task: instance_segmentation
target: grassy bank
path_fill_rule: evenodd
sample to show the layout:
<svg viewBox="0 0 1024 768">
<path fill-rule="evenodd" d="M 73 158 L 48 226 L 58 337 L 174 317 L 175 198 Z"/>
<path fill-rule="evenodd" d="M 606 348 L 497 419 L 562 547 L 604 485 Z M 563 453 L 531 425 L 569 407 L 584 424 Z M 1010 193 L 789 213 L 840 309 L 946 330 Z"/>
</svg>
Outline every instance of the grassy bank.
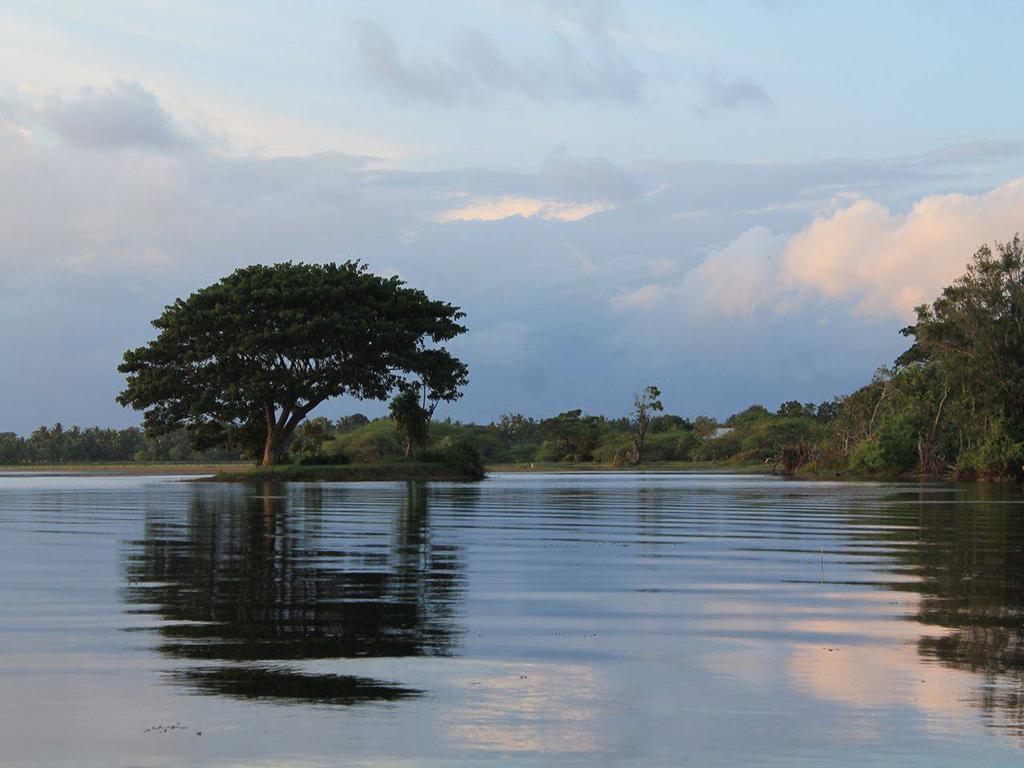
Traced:
<svg viewBox="0 0 1024 768">
<path fill-rule="evenodd" d="M 247 462 L 137 462 L 0 465 L 0 474 L 30 472 L 111 475 L 212 475 L 216 481 L 259 479 L 310 481 L 462 480 L 480 479 L 474 473 L 457 469 L 440 462 L 419 462 L 393 461 L 338 465 L 282 465 L 274 467 L 257 467 Z M 755 463 L 663 461 L 645 463 L 640 466 L 607 462 L 577 462 L 498 463 L 486 466 L 487 472 L 517 472 L 552 473 L 609 471 L 632 472 L 709 472 L 772 474 L 771 466 Z"/>
<path fill-rule="evenodd" d="M 487 465 L 487 472 L 513 472 L 556 473 L 579 472 L 615 472 L 688 473 L 707 472 L 745 474 L 773 474 L 772 465 L 758 462 L 752 463 L 741 463 L 725 461 L 712 462 L 672 461 L 646 462 L 640 465 L 605 462 L 590 461 L 588 462 L 558 462 L 502 463 Z"/>
<path fill-rule="evenodd" d="M 254 480 L 329 482 L 402 481 L 473 481 L 482 479 L 481 474 L 469 470 L 456 468 L 439 462 L 378 462 L 363 464 L 331 465 L 283 465 L 268 467 L 247 466 L 241 469 L 232 469 L 217 472 L 211 479 L 218 482 L 232 482 Z"/>
<path fill-rule="evenodd" d="M 252 468 L 251 463 L 241 462 L 98 462 L 0 465 L 0 475 L 7 473 L 51 473 L 113 475 L 210 475 L 223 472 L 242 472 Z"/>
</svg>

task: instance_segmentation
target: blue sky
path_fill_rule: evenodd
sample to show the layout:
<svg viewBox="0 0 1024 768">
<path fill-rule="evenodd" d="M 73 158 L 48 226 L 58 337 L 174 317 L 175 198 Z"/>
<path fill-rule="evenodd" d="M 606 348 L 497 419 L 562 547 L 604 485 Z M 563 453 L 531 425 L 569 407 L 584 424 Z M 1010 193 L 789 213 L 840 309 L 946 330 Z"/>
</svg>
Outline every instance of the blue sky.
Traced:
<svg viewBox="0 0 1024 768">
<path fill-rule="evenodd" d="M 1013 33 L 1022 26 L 1024 7 L 1010 3 L 584 2 L 177 3 L 152 2 L 7 3 L 0 12 L 0 320 L 3 324 L 0 428 L 25 432 L 44 422 L 127 424 L 138 418 L 114 405 L 119 354 L 149 337 L 148 321 L 175 298 L 250 262 L 359 258 L 465 307 L 471 331 L 457 346 L 471 367 L 471 386 L 446 415 L 484 421 L 511 409 L 539 416 L 574 407 L 611 415 L 626 411 L 632 392 L 650 383 L 661 385 L 671 411 L 724 416 L 755 401 L 822 400 L 855 388 L 903 348 L 898 332 L 913 310 L 956 276 L 979 243 L 1012 237 L 1024 215 L 1024 152 Z M 378 408 L 342 401 L 323 407 L 325 415 Z"/>
</svg>

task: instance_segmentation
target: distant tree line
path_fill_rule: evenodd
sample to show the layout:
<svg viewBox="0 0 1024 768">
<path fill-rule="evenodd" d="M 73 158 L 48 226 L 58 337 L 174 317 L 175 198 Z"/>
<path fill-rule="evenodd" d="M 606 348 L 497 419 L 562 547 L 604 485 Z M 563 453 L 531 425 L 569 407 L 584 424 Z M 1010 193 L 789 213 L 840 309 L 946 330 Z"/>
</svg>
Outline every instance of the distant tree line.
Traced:
<svg viewBox="0 0 1024 768">
<path fill-rule="evenodd" d="M 237 460 L 242 457 L 239 452 L 220 449 L 197 451 L 192 448 L 188 434 L 184 430 L 159 436 L 147 436 L 141 428 L 114 429 L 97 427 L 81 428 L 77 426 L 66 428 L 59 422 L 50 427 L 41 426 L 26 437 L 10 432 L 0 432 L 0 464 L 67 464 L 96 462 L 113 463 L 173 461 L 210 461 Z"/>
</svg>

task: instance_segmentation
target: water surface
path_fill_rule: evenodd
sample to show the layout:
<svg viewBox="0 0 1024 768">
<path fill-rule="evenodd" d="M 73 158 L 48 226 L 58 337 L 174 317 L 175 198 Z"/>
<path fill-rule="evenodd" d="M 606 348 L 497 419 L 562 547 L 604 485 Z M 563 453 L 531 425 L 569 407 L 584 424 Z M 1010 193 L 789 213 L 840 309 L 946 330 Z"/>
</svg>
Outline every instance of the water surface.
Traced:
<svg viewBox="0 0 1024 768">
<path fill-rule="evenodd" d="M 477 485 L 384 483 L 232 485 L 134 477 L 0 476 L 0 765 L 94 766 L 547 765 L 1020 765 L 1024 755 L 1024 501 L 1018 488 L 792 482 L 758 476 L 588 474 L 498 475 Z"/>
</svg>

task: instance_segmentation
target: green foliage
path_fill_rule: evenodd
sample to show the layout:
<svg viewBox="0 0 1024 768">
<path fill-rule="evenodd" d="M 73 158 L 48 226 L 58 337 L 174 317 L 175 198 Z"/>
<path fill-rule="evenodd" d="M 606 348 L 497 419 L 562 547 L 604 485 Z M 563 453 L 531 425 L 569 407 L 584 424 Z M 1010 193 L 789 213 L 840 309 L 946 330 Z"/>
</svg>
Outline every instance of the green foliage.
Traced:
<svg viewBox="0 0 1024 768">
<path fill-rule="evenodd" d="M 397 436 L 395 423 L 390 419 L 378 419 L 339 435 L 324 445 L 324 452 L 330 456 L 344 456 L 354 463 L 367 463 L 394 460 L 404 456 L 404 446 Z"/>
<path fill-rule="evenodd" d="M 770 411 L 762 405 L 751 405 L 750 407 L 729 417 L 726 422 L 726 426 L 733 427 L 738 427 L 753 422 L 762 420 L 771 416 Z M 712 425 L 702 422 L 700 426 L 702 432 L 701 437 L 714 431 L 718 426 L 717 422 L 714 422 L 714 426 L 709 430 L 707 429 Z M 703 417 L 699 417 L 698 422 Z"/>
<path fill-rule="evenodd" d="M 421 404 L 420 391 L 418 387 L 403 388 L 392 400 L 389 407 L 389 414 L 397 429 L 405 441 L 405 457 L 411 456 L 414 449 L 423 450 L 426 446 L 428 438 L 430 422 L 430 411 Z"/>
<path fill-rule="evenodd" d="M 657 433 L 675 430 L 689 431 L 693 431 L 693 424 L 688 420 L 673 414 L 662 414 L 652 418 L 650 429 L 652 433 Z"/>
<path fill-rule="evenodd" d="M 776 412 L 778 416 L 790 418 L 807 417 L 815 417 L 818 409 L 813 403 L 801 403 L 795 400 L 787 401 L 781 404 Z"/>
<path fill-rule="evenodd" d="M 495 426 L 500 438 L 512 445 L 520 445 L 526 443 L 538 443 L 540 438 L 540 431 L 538 423 L 533 419 L 517 413 L 507 413 L 502 415 Z"/>
<path fill-rule="evenodd" d="M 791 416 L 778 414 L 760 417 L 760 419 L 747 421 L 741 427 L 737 427 L 737 435 L 746 458 L 761 461 L 778 457 L 784 448 L 811 440 L 815 436 L 817 426 L 812 416 L 803 415 Z"/>
<path fill-rule="evenodd" d="M 0 433 L 0 464 L 64 464 L 97 462 L 114 463 L 138 461 L 203 461 L 238 460 L 239 453 L 221 449 L 198 452 L 193 450 L 187 434 L 181 431 L 155 437 L 146 437 L 142 430 L 134 427 L 119 430 L 94 427 L 84 428 L 76 427 L 66 428 L 59 422 L 51 427 L 42 426 L 32 432 L 28 439 L 11 432 Z"/>
<path fill-rule="evenodd" d="M 632 458 L 635 463 L 641 463 L 645 457 L 644 452 L 647 435 L 652 418 L 661 413 L 664 409 L 661 399 L 661 390 L 655 386 L 648 386 L 641 392 L 634 395 L 634 405 L 632 415 L 632 444 Z"/>
<path fill-rule="evenodd" d="M 739 454 L 742 449 L 741 433 L 734 431 L 723 436 L 715 438 L 704 438 L 695 449 L 693 453 L 694 460 L 701 461 L 723 461 L 733 458 Z"/>
<path fill-rule="evenodd" d="M 710 436 L 719 428 L 719 424 L 717 420 L 707 416 L 702 415 L 697 417 L 693 420 L 693 432 L 699 438 L 706 438 Z"/>
<path fill-rule="evenodd" d="M 995 420 L 983 438 L 965 450 L 958 458 L 956 467 L 958 476 L 965 479 L 972 479 L 978 477 L 1016 477 L 1024 474 L 1024 442 L 1015 440 L 1002 420 Z"/>
<path fill-rule="evenodd" d="M 250 450 L 258 450 L 262 436 L 264 464 L 279 460 L 298 423 L 323 400 L 342 395 L 381 400 L 411 376 L 441 399 L 454 399 L 467 378 L 465 366 L 438 345 L 465 331 L 458 308 L 405 286 L 397 277 L 386 278 L 373 275 L 359 262 L 320 265 L 288 262 L 271 266 L 257 265 L 238 270 L 222 280 L 168 306 L 153 323 L 159 334 L 148 345 L 126 352 L 119 368 L 128 381 L 117 402 L 144 411 L 147 433 L 157 435 L 185 428 L 196 446 L 228 445 L 233 437 Z"/>
<path fill-rule="evenodd" d="M 323 446 L 331 437 L 334 431 L 334 426 L 326 417 L 318 417 L 301 423 L 297 428 L 294 437 L 288 448 L 292 460 L 300 464 L 327 463 L 327 458 L 323 451 Z"/>
<path fill-rule="evenodd" d="M 602 435 L 597 446 L 591 454 L 594 461 L 613 464 L 617 466 L 631 459 L 634 448 L 632 437 L 628 434 L 619 432 L 610 432 Z"/>
<path fill-rule="evenodd" d="M 655 433 L 649 436 L 645 448 L 646 461 L 686 461 L 691 460 L 694 451 L 700 443 L 700 439 L 696 437 L 692 430 L 682 429 L 676 429 L 669 431 Z"/>
<path fill-rule="evenodd" d="M 850 467 L 860 472 L 893 474 L 913 470 L 918 460 L 918 444 L 919 428 L 912 415 L 902 414 L 893 416 L 882 423 L 873 437 L 858 444 L 850 455 Z"/>
<path fill-rule="evenodd" d="M 597 447 L 600 437 L 600 429 L 602 421 L 599 417 L 583 415 L 580 409 L 564 412 L 553 418 L 541 421 L 540 430 L 545 439 L 541 447 L 542 452 L 547 447 L 548 455 L 552 455 L 554 459 L 538 459 L 560 461 L 564 460 L 579 461 L 591 460 L 593 450 Z"/>
<path fill-rule="evenodd" d="M 505 455 L 504 460 L 513 463 L 532 463 L 540 459 L 537 458 L 539 451 L 540 445 L 536 443 L 521 443 L 510 447 Z"/>
<path fill-rule="evenodd" d="M 426 454 L 427 460 L 438 460 L 444 464 L 468 476 L 480 478 L 484 477 L 484 464 L 482 456 L 471 440 L 464 436 L 456 437 L 449 436 L 440 441 L 437 447 Z"/>
<path fill-rule="evenodd" d="M 945 289 L 932 304 L 917 307 L 917 322 L 903 330 L 903 334 L 914 338 L 914 344 L 902 358 L 903 363 L 919 362 L 938 364 L 953 383 L 965 385 L 975 403 L 994 416 L 1000 416 L 1013 435 L 1024 434 L 1024 329 L 1024 242 L 1018 233 L 1009 243 L 996 245 L 995 251 L 985 245 L 974 254 L 965 274 Z"/>
</svg>

